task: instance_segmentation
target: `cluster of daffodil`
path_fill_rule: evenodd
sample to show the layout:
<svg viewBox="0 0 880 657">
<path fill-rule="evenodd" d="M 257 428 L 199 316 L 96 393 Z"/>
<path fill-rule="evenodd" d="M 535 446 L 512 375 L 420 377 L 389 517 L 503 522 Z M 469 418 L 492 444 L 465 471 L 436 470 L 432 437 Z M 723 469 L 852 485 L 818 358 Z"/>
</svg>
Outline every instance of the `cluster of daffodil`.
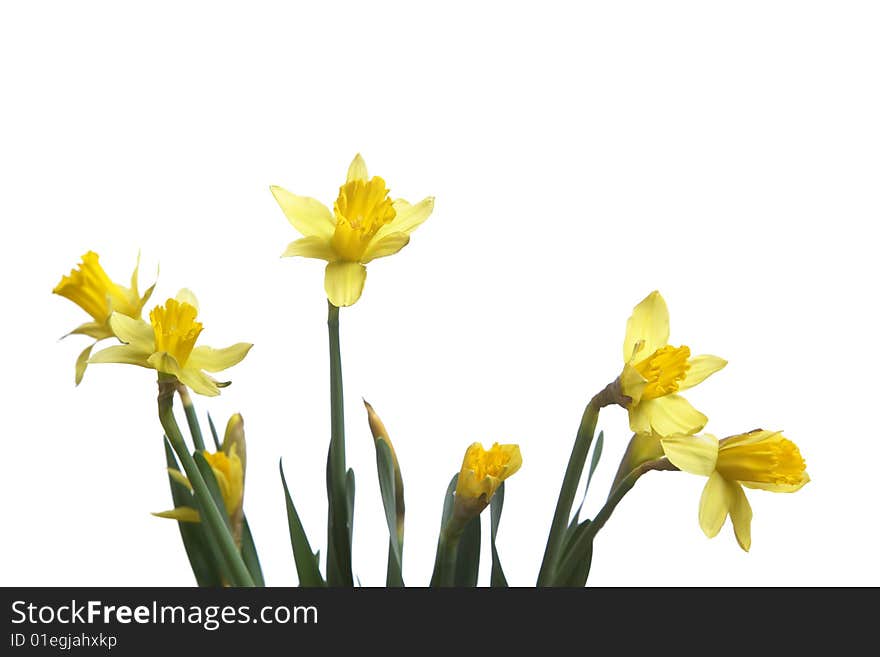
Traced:
<svg viewBox="0 0 880 657">
<path fill-rule="evenodd" d="M 699 524 L 708 537 L 717 535 L 729 514 L 737 541 L 745 551 L 750 547 L 751 508 L 742 487 L 781 492 L 795 492 L 809 480 L 799 449 L 778 431 L 755 430 L 721 439 L 702 432 L 708 418 L 679 394 L 723 368 L 727 361 L 712 355 L 692 356 L 689 347 L 669 345 L 669 315 L 664 299 L 655 290 L 636 306 L 626 326 L 622 373 L 587 403 L 563 480 L 537 582 L 539 586 L 584 586 L 589 575 L 594 538 L 637 479 L 650 470 L 683 471 L 708 477 L 699 505 Z M 114 282 L 101 267 L 97 253 L 87 252 L 79 265 L 52 290 L 78 304 L 92 319 L 70 332 L 96 339 L 76 359 L 75 380 L 79 385 L 89 363 L 124 363 L 155 370 L 158 377 L 158 416 L 165 435 L 166 461 L 174 508 L 153 515 L 176 520 L 197 583 L 204 586 L 250 586 L 264 583 L 256 548 L 244 511 L 246 450 L 243 417 L 236 412 L 228 421 L 222 443 L 209 416 L 214 452 L 207 449 L 189 391 L 212 397 L 228 384 L 210 377 L 244 360 L 252 345 L 243 342 L 221 349 L 196 344 L 203 328 L 195 295 L 186 288 L 142 316 L 156 284 L 139 294 L 137 265 L 129 287 Z M 394 254 L 408 244 L 411 234 L 434 210 L 431 196 L 416 204 L 390 197 L 384 179 L 370 176 L 359 154 L 351 163 L 332 210 L 316 200 L 273 186 L 271 191 L 290 223 L 302 234 L 282 254 L 326 260 L 324 286 L 327 297 L 330 352 L 331 414 L 327 478 L 328 512 L 326 566 L 324 572 L 302 524 L 281 469 L 292 550 L 302 586 L 352 586 L 352 531 L 355 495 L 354 472 L 346 466 L 338 309 L 354 304 L 362 296 L 368 262 Z M 482 512 L 490 506 L 491 586 L 507 586 L 496 544 L 506 481 L 523 463 L 518 445 L 495 443 L 487 450 L 479 443 L 470 444 L 446 491 L 431 586 L 475 586 L 478 582 Z M 368 424 L 374 439 L 378 477 L 389 537 L 386 585 L 403 587 L 404 489 L 401 467 L 385 427 L 372 406 L 365 402 Z M 632 435 L 603 508 L 591 519 L 580 520 L 582 507 L 571 513 L 589 453 L 593 450 L 584 497 L 602 453 L 603 433 L 594 438 L 600 408 L 616 404 L 627 410 Z M 190 435 L 190 447 L 179 427 L 172 405 L 178 394 Z M 105 339 L 116 342 L 93 354 L 94 346 Z"/>
</svg>

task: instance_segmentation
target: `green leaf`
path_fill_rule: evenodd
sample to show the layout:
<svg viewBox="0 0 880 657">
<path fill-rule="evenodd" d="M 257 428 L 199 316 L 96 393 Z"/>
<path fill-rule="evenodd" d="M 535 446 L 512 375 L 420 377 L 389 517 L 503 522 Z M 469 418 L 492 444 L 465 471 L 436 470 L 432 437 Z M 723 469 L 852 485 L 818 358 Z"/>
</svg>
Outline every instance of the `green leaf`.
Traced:
<svg viewBox="0 0 880 657">
<path fill-rule="evenodd" d="M 388 566 L 386 581 L 386 586 L 403 586 L 402 569 L 402 549 L 400 543 L 397 524 L 398 518 L 396 482 L 393 460 L 389 446 L 385 440 L 379 439 L 375 441 L 378 474 L 381 494 L 389 535 L 389 547 Z"/>
<path fill-rule="evenodd" d="M 454 496 L 458 478 L 457 472 L 450 481 L 445 494 L 443 507 L 441 517 L 440 531 L 438 537 L 438 544 L 432 577 L 430 584 L 432 586 L 439 586 L 442 578 L 443 554 L 443 540 L 444 530 L 453 510 Z"/>
<path fill-rule="evenodd" d="M 507 581 L 500 563 L 496 547 L 496 538 L 503 508 L 505 483 L 503 481 L 492 498 L 490 504 L 490 515 L 491 521 L 490 530 L 491 541 L 492 563 L 490 583 L 491 587 L 508 587 Z"/>
<path fill-rule="evenodd" d="M 481 537 L 481 513 L 468 522 L 464 529 L 458 546 L 455 564 L 454 586 L 461 587 L 476 587 L 478 579 Z"/>
<path fill-rule="evenodd" d="M 354 513 L 355 489 L 355 478 L 354 471 L 349 468 L 346 475 L 345 485 L 346 497 L 346 525 L 348 533 L 348 545 L 351 546 L 352 544 Z M 349 571 L 350 569 L 350 557 L 349 559 Z"/>
<path fill-rule="evenodd" d="M 592 478 L 601 457 L 604 440 L 604 433 L 600 431 L 594 443 L 591 462 L 588 473 L 588 476 L 582 500 L 569 526 L 569 533 L 579 522 L 579 517 L 586 500 Z"/>
<path fill-rule="evenodd" d="M 553 584 L 557 586 L 580 587 L 585 586 L 591 566 L 593 544 L 592 540 L 585 542 L 581 549 L 577 549 L 577 542 L 586 531 L 591 524 L 591 520 L 586 520 L 571 531 L 567 547 L 560 559 Z"/>
<path fill-rule="evenodd" d="M 278 462 L 285 496 L 290 538 L 298 575 L 300 586 L 307 587 L 326 586 L 319 568 L 319 555 L 313 552 L 303 526 L 289 492 L 281 461 Z"/>
<path fill-rule="evenodd" d="M 218 550 L 211 550 L 208 538 L 201 523 L 177 522 L 181 537 L 189 562 L 197 583 L 201 587 L 211 587 L 222 586 L 223 582 L 222 575 L 224 569 L 219 566 L 224 563 Z M 192 494 L 187 488 L 169 476 L 169 480 L 173 503 L 175 508 L 183 506 L 195 507 L 196 503 Z M 166 438 L 163 442 L 165 450 L 167 467 L 176 470 L 181 471 L 172 449 Z"/>
<path fill-rule="evenodd" d="M 192 401 L 187 392 L 182 398 L 188 402 L 183 405 L 188 426 L 195 450 L 202 451 L 206 449 L 204 443 L 198 418 Z"/>
<path fill-rule="evenodd" d="M 215 451 L 221 451 L 221 443 L 218 437 L 217 431 L 212 419 L 210 413 L 207 414 L 209 426 L 212 436 L 215 447 Z"/>
<path fill-rule="evenodd" d="M 242 542 L 241 549 L 242 557 L 253 579 L 256 586 L 264 587 L 265 583 L 257 551 L 249 525 L 246 516 L 242 513 Z"/>
</svg>

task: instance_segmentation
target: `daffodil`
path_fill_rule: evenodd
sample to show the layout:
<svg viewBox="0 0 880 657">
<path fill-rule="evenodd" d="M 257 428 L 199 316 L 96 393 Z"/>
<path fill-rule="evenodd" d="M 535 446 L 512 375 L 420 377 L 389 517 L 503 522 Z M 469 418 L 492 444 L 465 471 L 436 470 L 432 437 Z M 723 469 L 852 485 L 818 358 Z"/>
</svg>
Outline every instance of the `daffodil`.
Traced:
<svg viewBox="0 0 880 657">
<path fill-rule="evenodd" d="M 219 388 L 229 385 L 215 380 L 203 371 L 218 372 L 237 364 L 245 357 L 252 345 L 248 343 L 238 343 L 224 349 L 216 349 L 206 346 L 194 346 L 204 326 L 197 321 L 198 305 L 194 295 L 187 290 L 182 290 L 175 299 L 168 299 L 164 305 L 155 307 L 150 313 L 150 323 L 116 312 L 112 313 L 109 322 L 114 335 L 124 344 L 105 348 L 90 358 L 89 363 L 123 363 L 136 365 L 174 376 L 182 383 L 201 395 L 213 396 L 219 394 Z"/>
<path fill-rule="evenodd" d="M 202 454 L 210 466 L 213 473 L 223 500 L 225 509 L 234 527 L 236 517 L 240 516 L 243 502 L 244 486 L 244 466 L 234 446 L 229 453 L 222 451 L 211 453 L 203 450 Z M 171 510 L 154 513 L 155 516 L 187 522 L 200 522 L 200 515 L 197 509 L 187 506 L 182 506 Z M 177 469 L 168 469 L 170 476 L 176 481 L 192 491 L 192 486 L 188 478 Z"/>
<path fill-rule="evenodd" d="M 114 336 L 109 323 L 110 314 L 117 312 L 133 319 L 139 319 L 143 308 L 152 294 L 155 284 L 149 287 L 141 297 L 138 291 L 138 279 L 139 259 L 132 274 L 130 287 L 125 287 L 112 281 L 104 270 L 99 261 L 99 256 L 92 250 L 82 256 L 82 262 L 67 275 L 62 277 L 52 292 L 72 301 L 90 315 L 93 320 L 82 324 L 71 331 L 66 335 L 81 334 L 94 338 L 95 342 L 84 350 L 76 360 L 75 381 L 77 385 L 81 382 L 92 350 L 97 342 Z"/>
<path fill-rule="evenodd" d="M 519 445 L 501 445 L 495 442 L 489 450 L 485 450 L 481 443 L 473 443 L 466 451 L 458 478 L 455 493 L 455 516 L 473 516 L 479 514 L 488 504 L 502 482 L 517 472 L 523 464 Z"/>
<path fill-rule="evenodd" d="M 414 206 L 402 199 L 391 199 L 384 179 L 377 176 L 369 177 L 366 164 L 358 153 L 349 167 L 346 181 L 340 188 L 332 211 L 315 199 L 293 194 L 278 186 L 271 186 L 271 191 L 289 221 L 304 237 L 291 243 L 281 256 L 299 256 L 327 261 L 324 284 L 328 300 L 337 307 L 350 306 L 360 298 L 366 277 L 366 265 L 373 260 L 395 254 L 408 244 L 411 233 L 429 217 L 433 209 L 434 199 L 429 196 Z"/>
<path fill-rule="evenodd" d="M 628 404 L 630 426 L 634 433 L 648 433 L 653 431 L 661 435 L 698 432 L 706 424 L 707 418 L 678 393 L 698 384 L 728 364 L 724 359 L 710 355 L 692 356 L 688 346 L 673 346 L 669 344 L 669 314 L 665 301 L 658 291 L 654 291 L 637 305 L 628 321 L 623 349 L 624 367 L 620 380 L 622 394 L 631 400 Z"/>
<path fill-rule="evenodd" d="M 669 436 L 661 441 L 664 452 L 669 461 L 680 470 L 709 477 L 702 494 L 699 509 L 700 527 L 709 538 L 716 536 L 729 514 L 737 540 L 743 550 L 748 551 L 751 543 L 750 530 L 752 511 L 742 487 L 779 492 L 795 492 L 809 482 L 805 462 L 797 446 L 778 432 L 759 429 L 719 440 L 710 434 Z"/>
</svg>

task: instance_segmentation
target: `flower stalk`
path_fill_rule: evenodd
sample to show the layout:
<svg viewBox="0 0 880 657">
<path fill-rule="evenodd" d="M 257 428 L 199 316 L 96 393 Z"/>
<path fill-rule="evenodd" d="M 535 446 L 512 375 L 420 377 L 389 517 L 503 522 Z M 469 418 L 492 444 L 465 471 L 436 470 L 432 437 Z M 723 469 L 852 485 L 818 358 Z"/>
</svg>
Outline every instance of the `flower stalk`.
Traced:
<svg viewBox="0 0 880 657">
<path fill-rule="evenodd" d="M 179 382 L 173 376 L 159 373 L 158 413 L 160 422 L 171 445 L 178 457 L 187 477 L 191 483 L 202 514 L 203 521 L 209 529 L 209 533 L 216 542 L 233 578 L 232 585 L 254 587 L 254 581 L 243 560 L 229 528 L 228 522 L 215 504 L 205 481 L 186 445 L 173 414 L 173 395 Z"/>
</svg>

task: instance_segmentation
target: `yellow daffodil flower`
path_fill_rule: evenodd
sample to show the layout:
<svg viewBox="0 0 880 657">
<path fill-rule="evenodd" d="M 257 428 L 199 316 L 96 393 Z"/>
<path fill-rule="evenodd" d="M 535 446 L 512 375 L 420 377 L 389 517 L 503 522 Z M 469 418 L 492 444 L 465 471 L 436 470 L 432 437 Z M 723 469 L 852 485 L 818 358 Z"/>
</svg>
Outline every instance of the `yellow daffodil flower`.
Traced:
<svg viewBox="0 0 880 657">
<path fill-rule="evenodd" d="M 156 306 L 150 313 L 150 324 L 115 311 L 110 317 L 110 326 L 117 338 L 125 344 L 103 349 L 90 358 L 89 363 L 123 363 L 136 365 L 174 376 L 182 383 L 201 395 L 213 396 L 219 394 L 219 388 L 229 385 L 215 380 L 203 371 L 216 372 L 232 367 L 244 358 L 252 346 L 248 343 L 240 343 L 221 349 L 195 345 L 203 326 L 196 320 L 198 305 L 194 295 L 187 290 L 181 290 L 176 299 L 168 299 L 164 306 Z"/>
<path fill-rule="evenodd" d="M 473 443 L 466 451 L 458 478 L 455 494 L 455 515 L 473 516 L 479 514 L 488 504 L 502 482 L 517 472 L 523 464 L 519 445 L 501 445 L 495 442 L 489 450 L 485 450 L 481 443 Z"/>
<path fill-rule="evenodd" d="M 243 502 L 244 486 L 244 467 L 234 447 L 229 454 L 223 451 L 212 453 L 206 451 L 202 453 L 212 470 L 222 497 L 227 514 L 235 527 L 235 519 L 240 515 Z M 185 505 L 168 511 L 153 513 L 155 516 L 187 522 L 200 522 L 200 516 L 197 509 Z M 192 491 L 192 487 L 188 478 L 178 470 L 174 469 L 167 470 L 172 478 Z"/>
<path fill-rule="evenodd" d="M 304 237 L 291 243 L 281 257 L 296 256 L 326 260 L 325 277 L 325 291 L 330 302 L 337 307 L 350 306 L 360 298 L 366 277 L 365 265 L 375 259 L 393 255 L 407 245 L 411 233 L 429 217 L 433 209 L 434 199 L 429 196 L 414 206 L 402 199 L 391 200 L 384 180 L 377 176 L 370 178 L 363 158 L 358 153 L 349 167 L 346 182 L 340 188 L 332 212 L 320 202 L 312 198 L 295 195 L 278 186 L 271 186 L 271 191 L 289 221 Z"/>
<path fill-rule="evenodd" d="M 720 441 L 710 434 L 668 436 L 661 441 L 664 452 L 669 461 L 680 470 L 709 477 L 700 499 L 699 520 L 702 529 L 709 538 L 717 535 L 729 514 L 737 540 L 743 550 L 748 551 L 751 543 L 750 530 L 752 511 L 742 487 L 767 490 L 774 492 L 795 492 L 809 482 L 805 462 L 797 446 L 779 432 L 755 430 L 748 433 L 731 436 Z"/>
<path fill-rule="evenodd" d="M 625 366 L 619 380 L 622 394 L 631 399 L 628 408 L 631 429 L 636 433 L 648 433 L 653 431 L 661 435 L 684 433 L 695 433 L 704 427 L 708 418 L 691 406 L 688 401 L 677 393 L 696 385 L 725 366 L 728 362 L 716 356 L 706 355 L 692 357 L 688 346 L 669 346 L 669 314 L 665 301 L 658 291 L 654 291 L 637 305 L 628 321 L 623 349 Z"/>
<path fill-rule="evenodd" d="M 143 308 L 152 294 L 155 284 L 149 287 L 141 297 L 138 291 L 138 280 L 139 258 L 131 278 L 131 286 L 127 287 L 113 282 L 106 273 L 100 263 L 98 254 L 91 250 L 82 256 L 82 262 L 56 285 L 52 292 L 72 301 L 91 316 L 92 321 L 83 323 L 66 335 L 81 334 L 94 338 L 96 342 L 85 349 L 76 360 L 75 381 L 77 385 L 81 382 L 92 350 L 97 342 L 114 336 L 109 323 L 110 313 L 117 312 L 134 319 L 139 319 Z"/>
</svg>

